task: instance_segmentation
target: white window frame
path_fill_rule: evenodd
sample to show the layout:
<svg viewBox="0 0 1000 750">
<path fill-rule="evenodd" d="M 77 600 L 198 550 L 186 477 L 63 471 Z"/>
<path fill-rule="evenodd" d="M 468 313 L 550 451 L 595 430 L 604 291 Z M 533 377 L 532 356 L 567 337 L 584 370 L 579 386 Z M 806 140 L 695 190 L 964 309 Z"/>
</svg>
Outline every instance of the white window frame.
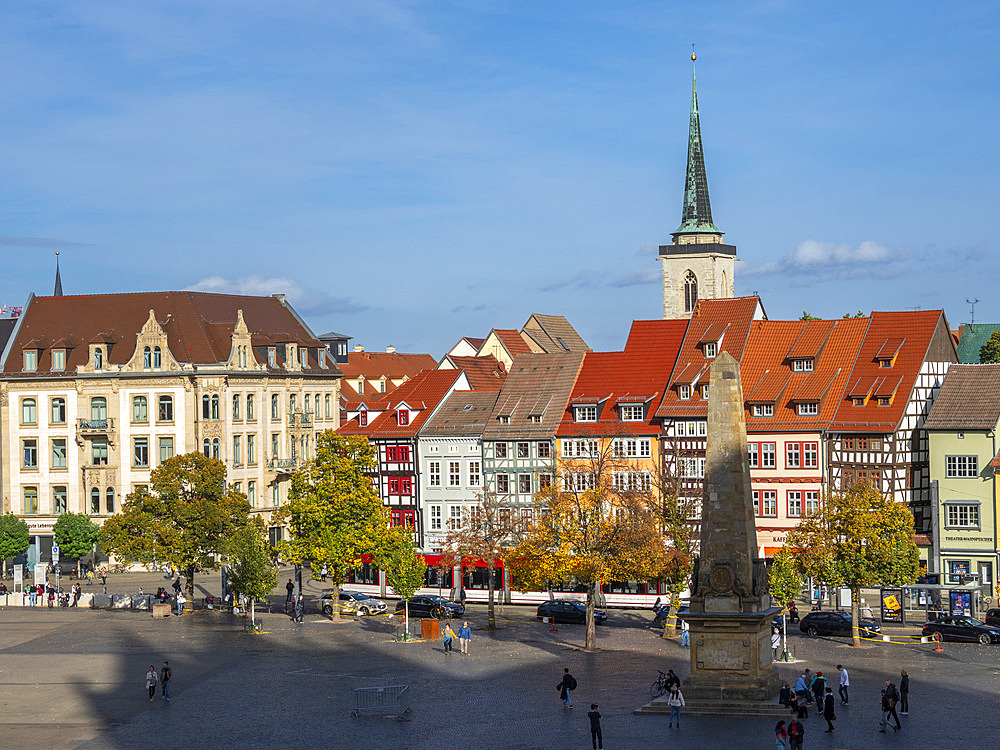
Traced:
<svg viewBox="0 0 1000 750">
<path fill-rule="evenodd" d="M 773 404 L 753 404 L 752 411 L 752 416 L 756 418 L 768 418 L 774 416 L 774 408 Z"/>
<path fill-rule="evenodd" d="M 947 455 L 945 459 L 945 476 L 948 478 L 973 478 L 978 477 L 978 455 Z"/>
<path fill-rule="evenodd" d="M 797 414 L 800 416 L 816 416 L 819 412 L 819 406 L 817 402 L 805 402 L 797 404 Z"/>
<path fill-rule="evenodd" d="M 792 360 L 792 366 L 793 372 L 813 372 L 814 368 L 814 363 L 812 358 L 801 358 Z"/>
<path fill-rule="evenodd" d="M 976 503 L 953 502 L 949 501 L 944 504 L 945 508 L 945 528 L 954 529 L 977 529 L 981 528 L 981 520 L 980 505 Z"/>
<path fill-rule="evenodd" d="M 678 396 L 679 400 L 690 400 L 691 394 L 691 385 L 680 385 L 678 388 Z"/>
<path fill-rule="evenodd" d="M 715 358 L 717 355 L 718 347 L 716 342 L 706 342 L 704 345 L 704 356 L 707 358 Z"/>
<path fill-rule="evenodd" d="M 629 404 L 620 406 L 620 417 L 622 422 L 640 422 L 644 420 L 644 409 L 642 405 Z"/>
<path fill-rule="evenodd" d="M 580 405 L 574 407 L 574 422 L 597 422 L 597 405 Z"/>
</svg>

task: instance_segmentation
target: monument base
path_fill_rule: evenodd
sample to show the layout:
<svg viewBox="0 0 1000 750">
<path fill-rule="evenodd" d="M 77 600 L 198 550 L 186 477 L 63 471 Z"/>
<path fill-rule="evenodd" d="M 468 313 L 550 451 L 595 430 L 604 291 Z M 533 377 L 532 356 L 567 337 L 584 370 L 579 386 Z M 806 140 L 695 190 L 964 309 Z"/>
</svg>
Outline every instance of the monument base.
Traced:
<svg viewBox="0 0 1000 750">
<path fill-rule="evenodd" d="M 781 610 L 775 606 L 755 612 L 687 612 L 680 616 L 689 624 L 691 645 L 691 675 L 684 682 L 682 688 L 686 701 L 695 702 L 715 701 L 766 702 L 774 698 L 780 687 L 780 677 L 772 666 L 771 633 L 771 621 Z"/>
</svg>

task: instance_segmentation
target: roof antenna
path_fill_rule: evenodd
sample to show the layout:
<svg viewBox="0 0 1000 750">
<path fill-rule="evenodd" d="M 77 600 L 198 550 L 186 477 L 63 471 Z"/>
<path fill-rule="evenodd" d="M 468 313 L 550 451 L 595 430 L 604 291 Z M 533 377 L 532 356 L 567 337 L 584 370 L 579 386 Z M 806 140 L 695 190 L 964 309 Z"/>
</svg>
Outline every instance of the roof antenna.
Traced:
<svg viewBox="0 0 1000 750">
<path fill-rule="evenodd" d="M 980 299 L 976 298 L 971 299 L 967 298 L 966 301 L 970 305 L 971 309 L 971 317 L 970 324 L 974 326 L 974 313 L 975 305 L 981 301 Z"/>
</svg>

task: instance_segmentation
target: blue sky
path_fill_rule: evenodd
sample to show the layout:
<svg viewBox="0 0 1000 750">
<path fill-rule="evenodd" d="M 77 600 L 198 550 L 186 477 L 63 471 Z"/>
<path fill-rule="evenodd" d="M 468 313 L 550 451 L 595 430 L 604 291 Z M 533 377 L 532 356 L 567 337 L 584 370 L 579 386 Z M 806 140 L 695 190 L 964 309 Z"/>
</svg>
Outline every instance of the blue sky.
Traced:
<svg viewBox="0 0 1000 750">
<path fill-rule="evenodd" d="M 700 111 L 715 221 L 739 251 L 737 294 L 759 292 L 770 317 L 836 316 L 860 310 L 944 307 L 953 327 L 970 319 L 966 298 L 979 298 L 977 320 L 1000 320 L 994 219 L 1000 199 L 997 137 L 1000 12 L 993 3 L 625 2 L 252 2 L 4 2 L 0 12 L 0 303 L 20 304 L 30 292 L 51 293 L 54 251 L 60 249 L 66 294 L 189 288 L 288 295 L 316 332 L 340 330 L 368 348 L 441 353 L 462 335 L 484 336 L 491 327 L 518 328 L 532 312 L 565 314 L 595 349 L 619 348 L 633 318 L 659 318 L 662 304 L 656 248 L 680 222 L 688 118 L 691 42 L 697 42 Z"/>
</svg>

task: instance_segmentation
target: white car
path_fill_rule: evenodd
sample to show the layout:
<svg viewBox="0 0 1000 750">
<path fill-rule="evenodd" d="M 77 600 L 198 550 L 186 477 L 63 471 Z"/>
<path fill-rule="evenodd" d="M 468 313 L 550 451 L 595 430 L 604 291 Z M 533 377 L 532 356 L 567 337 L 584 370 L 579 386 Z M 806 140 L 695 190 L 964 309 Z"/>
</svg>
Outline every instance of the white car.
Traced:
<svg viewBox="0 0 1000 750">
<path fill-rule="evenodd" d="M 388 608 L 386 604 L 363 593 L 341 590 L 339 596 L 339 605 L 341 614 L 351 614 L 359 616 L 381 614 L 386 612 Z M 333 592 L 328 590 L 319 599 L 317 605 L 319 611 L 326 615 L 332 615 L 334 611 Z"/>
</svg>

